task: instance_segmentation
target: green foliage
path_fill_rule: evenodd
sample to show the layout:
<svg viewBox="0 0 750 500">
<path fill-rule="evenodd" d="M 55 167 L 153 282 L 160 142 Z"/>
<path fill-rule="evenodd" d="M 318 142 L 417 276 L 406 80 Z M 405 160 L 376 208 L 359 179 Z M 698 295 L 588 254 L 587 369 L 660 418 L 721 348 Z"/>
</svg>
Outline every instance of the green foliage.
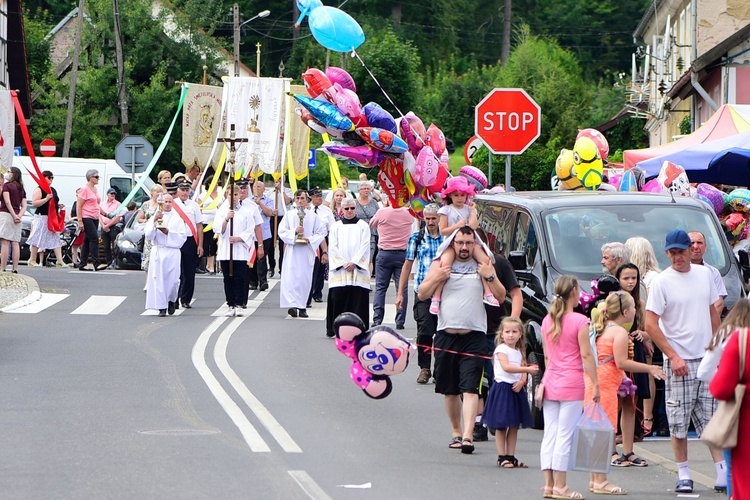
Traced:
<svg viewBox="0 0 750 500">
<path fill-rule="evenodd" d="M 680 134 L 685 135 L 689 135 L 692 131 L 692 122 L 690 114 L 686 114 L 681 121 L 679 125 Z"/>
<path fill-rule="evenodd" d="M 51 66 L 50 57 L 50 43 L 45 38 L 49 30 L 48 26 L 52 23 L 52 17 L 48 10 L 38 7 L 32 11 L 24 8 L 24 24 L 29 75 L 32 82 L 40 81 L 49 70 Z"/>
</svg>

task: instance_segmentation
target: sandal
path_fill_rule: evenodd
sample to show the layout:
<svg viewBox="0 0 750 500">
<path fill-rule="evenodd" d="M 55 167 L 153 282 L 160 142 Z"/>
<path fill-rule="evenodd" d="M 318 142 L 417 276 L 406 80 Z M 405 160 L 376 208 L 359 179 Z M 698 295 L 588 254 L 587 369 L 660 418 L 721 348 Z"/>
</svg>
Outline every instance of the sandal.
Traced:
<svg viewBox="0 0 750 500">
<path fill-rule="evenodd" d="M 628 461 L 630 465 L 637 467 L 647 467 L 648 465 L 647 461 L 644 459 L 635 455 L 632 451 L 622 457 Z"/>
<path fill-rule="evenodd" d="M 449 448 L 454 449 L 461 449 L 461 443 L 462 439 L 461 436 L 454 436 L 451 440 L 449 446 Z"/>
<path fill-rule="evenodd" d="M 652 434 L 653 423 L 654 419 L 652 418 L 645 418 L 645 416 L 642 420 L 643 422 L 642 426 L 643 432 L 643 437 L 646 437 Z M 649 422 L 651 424 L 647 427 L 645 424 L 645 422 Z"/>
<path fill-rule="evenodd" d="M 513 468 L 528 468 L 527 464 L 518 461 L 518 459 L 514 456 L 512 456 L 506 457 L 511 461 Z"/>
<path fill-rule="evenodd" d="M 544 486 L 541 488 L 543 492 L 542 498 L 553 498 L 553 488 L 551 487 Z"/>
<path fill-rule="evenodd" d="M 626 456 L 622 455 L 619 455 L 619 457 L 616 453 L 612 455 L 611 465 L 617 467 L 628 467 L 632 464 L 631 463 Z"/>
<path fill-rule="evenodd" d="M 609 495 L 626 495 L 627 493 L 623 488 L 612 484 L 607 481 L 602 482 L 604 483 L 591 483 L 591 491 L 596 494 Z"/>
<path fill-rule="evenodd" d="M 549 498 L 564 500 L 584 500 L 585 497 L 580 493 L 572 490 L 566 485 L 565 489 L 552 488 L 552 494 Z"/>
<path fill-rule="evenodd" d="M 465 454 L 472 454 L 475 448 L 471 439 L 465 438 L 461 441 L 461 445 L 460 448 L 462 453 Z"/>
<path fill-rule="evenodd" d="M 503 468 L 512 468 L 514 467 L 511 459 L 513 457 L 506 455 L 498 455 L 497 466 Z"/>
</svg>

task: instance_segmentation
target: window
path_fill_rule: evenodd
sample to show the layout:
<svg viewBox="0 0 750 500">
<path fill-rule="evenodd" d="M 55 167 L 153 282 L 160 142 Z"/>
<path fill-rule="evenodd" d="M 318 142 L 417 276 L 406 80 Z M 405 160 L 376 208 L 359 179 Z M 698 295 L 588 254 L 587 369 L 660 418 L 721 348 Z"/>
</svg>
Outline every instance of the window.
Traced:
<svg viewBox="0 0 750 500">
<path fill-rule="evenodd" d="M 489 248 L 494 252 L 502 254 L 506 256 L 509 254 L 515 214 L 515 210 L 512 207 L 492 206 L 487 205 L 479 215 L 480 226 L 484 229 L 487 235 Z"/>
<path fill-rule="evenodd" d="M 511 251 L 523 251 L 526 256 L 526 261 L 529 266 L 533 266 L 537 252 L 538 244 L 533 223 L 530 216 L 524 212 L 520 212 L 517 218 L 513 245 Z"/>
</svg>

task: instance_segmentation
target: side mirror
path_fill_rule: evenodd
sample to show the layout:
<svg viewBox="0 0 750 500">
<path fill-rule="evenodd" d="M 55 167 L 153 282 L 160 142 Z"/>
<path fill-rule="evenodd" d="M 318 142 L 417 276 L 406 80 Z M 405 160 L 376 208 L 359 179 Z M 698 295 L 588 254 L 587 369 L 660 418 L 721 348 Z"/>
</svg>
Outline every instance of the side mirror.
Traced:
<svg viewBox="0 0 750 500">
<path fill-rule="evenodd" d="M 512 266 L 514 270 L 519 271 L 526 271 L 528 268 L 525 252 L 521 251 L 511 251 L 508 259 Z"/>
</svg>

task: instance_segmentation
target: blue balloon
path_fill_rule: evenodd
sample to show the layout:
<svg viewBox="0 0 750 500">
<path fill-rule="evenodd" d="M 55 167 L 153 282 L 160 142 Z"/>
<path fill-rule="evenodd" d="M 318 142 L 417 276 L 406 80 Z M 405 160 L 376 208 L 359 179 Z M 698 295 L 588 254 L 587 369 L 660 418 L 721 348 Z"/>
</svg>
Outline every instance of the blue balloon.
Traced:
<svg viewBox="0 0 750 500">
<path fill-rule="evenodd" d="M 309 27 L 315 39 L 323 46 L 328 49 L 338 52 L 349 52 L 359 47 L 365 40 L 364 34 L 360 26 L 351 16 L 337 8 L 328 6 L 322 6 L 314 9 L 309 13 Z"/>
<path fill-rule="evenodd" d="M 633 192 L 638 191 L 637 186 L 636 178 L 632 170 L 626 170 L 622 174 L 618 190 L 622 192 Z"/>
<path fill-rule="evenodd" d="M 376 103 L 370 102 L 363 107 L 364 112 L 369 126 L 384 129 L 396 134 L 398 133 L 398 128 L 395 120 L 391 114 Z"/>
<path fill-rule="evenodd" d="M 301 23 L 305 16 L 307 16 L 315 9 L 322 6 L 322 2 L 319 0 L 297 0 L 297 4 L 300 14 L 296 23 L 297 25 L 301 24 Z"/>
</svg>

